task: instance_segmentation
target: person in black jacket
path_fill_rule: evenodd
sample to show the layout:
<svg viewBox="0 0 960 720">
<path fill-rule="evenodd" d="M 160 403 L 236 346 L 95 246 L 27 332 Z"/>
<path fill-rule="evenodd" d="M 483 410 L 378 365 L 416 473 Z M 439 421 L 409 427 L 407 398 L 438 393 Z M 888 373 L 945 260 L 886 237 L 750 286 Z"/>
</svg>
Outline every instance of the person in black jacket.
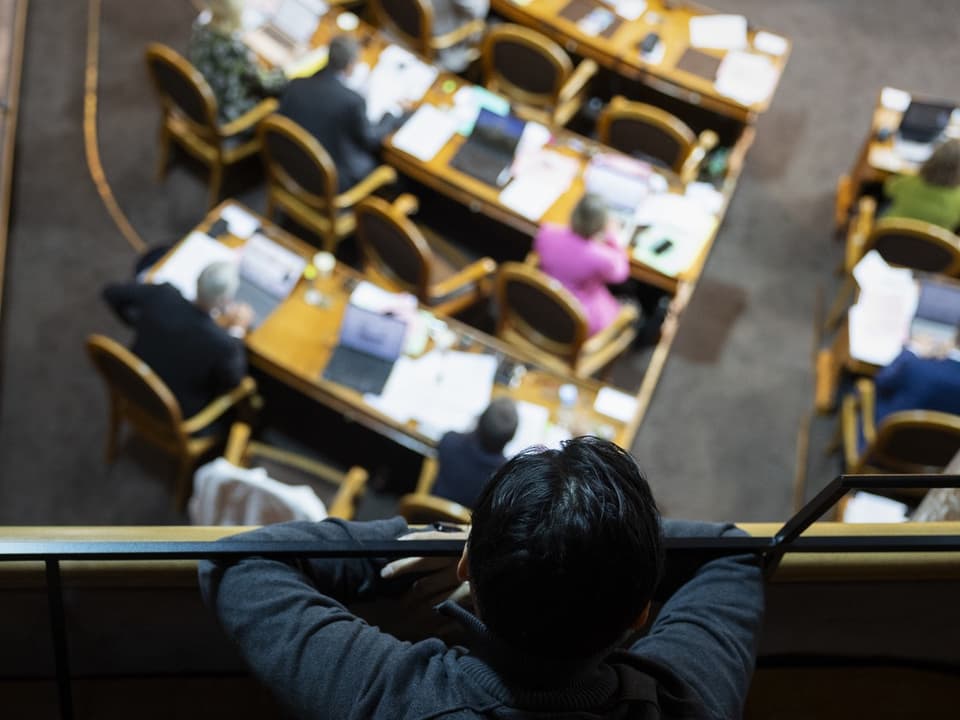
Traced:
<svg viewBox="0 0 960 720">
<path fill-rule="evenodd" d="M 131 351 L 144 361 L 167 385 L 178 401 L 184 418 L 189 418 L 207 405 L 214 397 L 235 387 L 245 376 L 247 369 L 245 351 L 240 339 L 253 318 L 249 306 L 233 302 L 239 281 L 237 266 L 227 262 L 216 262 L 204 269 L 197 282 L 196 302 L 189 302 L 174 286 L 133 283 L 108 285 L 102 296 L 119 318 L 136 331 Z M 213 319 L 215 315 L 221 317 L 228 330 L 222 327 Z"/>
<path fill-rule="evenodd" d="M 566 442 L 560 450 L 526 451 L 508 461 L 486 485 L 477 503 L 465 549 L 458 562 L 449 558 L 405 558 L 388 563 L 377 557 L 306 559 L 256 556 L 200 563 L 200 583 L 203 596 L 258 678 L 271 688 L 293 717 L 358 719 L 531 718 L 735 719 L 741 716 L 753 669 L 764 604 L 763 580 L 758 556 L 740 555 L 712 559 L 694 570 L 672 573 L 657 598 L 665 601 L 653 620 L 651 606 L 663 569 L 662 536 L 718 537 L 744 534 L 730 524 L 663 521 L 633 457 L 608 441 L 583 436 Z M 402 580 L 427 599 L 454 590 L 438 611 L 462 624 L 469 637 L 467 647 L 449 646 L 437 638 L 407 643 L 356 617 L 345 604 L 390 596 Z M 319 546 L 335 541 L 352 547 L 399 538 L 457 537 L 451 534 L 410 533 L 404 520 L 397 518 L 372 523 L 333 521 L 271 525 L 227 540 L 290 542 Z M 453 601 L 464 598 L 474 613 Z"/>
<path fill-rule="evenodd" d="M 297 79 L 291 82 L 282 93 L 278 112 L 294 121 L 314 136 L 331 157 L 338 172 L 339 192 L 343 192 L 361 181 L 377 167 L 379 153 L 384 137 L 400 125 L 401 118 L 388 114 L 374 127 L 367 118 L 365 98 L 344 83 L 355 67 L 359 54 L 359 44 L 349 36 L 337 36 L 330 42 L 327 66 L 311 77 Z"/>
</svg>

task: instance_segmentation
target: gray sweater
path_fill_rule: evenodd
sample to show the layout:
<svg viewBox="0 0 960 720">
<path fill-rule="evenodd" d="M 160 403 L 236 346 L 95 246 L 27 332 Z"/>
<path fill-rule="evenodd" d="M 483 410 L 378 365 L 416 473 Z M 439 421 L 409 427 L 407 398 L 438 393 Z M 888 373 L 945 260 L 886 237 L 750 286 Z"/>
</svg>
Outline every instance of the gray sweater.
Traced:
<svg viewBox="0 0 960 720">
<path fill-rule="evenodd" d="M 626 650 L 616 650 L 573 667 L 521 656 L 492 637 L 478 618 L 448 603 L 441 611 L 457 616 L 476 639 L 471 651 L 432 639 L 410 644 L 374 628 L 348 611 L 344 604 L 375 597 L 382 583 L 378 574 L 384 560 L 354 559 L 280 561 L 257 557 L 199 565 L 203 596 L 254 672 L 298 718 L 629 718 L 739 718 L 751 676 L 763 608 L 763 588 L 759 565 L 751 555 L 709 561 L 666 601 L 648 633 Z M 238 538 L 274 541 L 373 541 L 395 538 L 407 532 L 406 522 L 398 519 L 357 524 L 335 520 L 267 526 Z M 665 521 L 667 536 L 714 536 L 743 534 L 731 525 Z"/>
</svg>

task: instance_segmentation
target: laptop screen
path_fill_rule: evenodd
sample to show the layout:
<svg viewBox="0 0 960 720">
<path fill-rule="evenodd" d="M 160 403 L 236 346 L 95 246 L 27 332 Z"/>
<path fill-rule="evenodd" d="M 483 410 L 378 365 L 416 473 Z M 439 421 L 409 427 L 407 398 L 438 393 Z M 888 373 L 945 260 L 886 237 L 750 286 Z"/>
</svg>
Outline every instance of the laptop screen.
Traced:
<svg viewBox="0 0 960 720">
<path fill-rule="evenodd" d="M 930 142 L 936 139 L 947 126 L 955 106 L 951 104 L 941 103 L 911 102 L 904 113 L 899 129 L 900 135 L 906 139 L 921 142 Z"/>
<path fill-rule="evenodd" d="M 504 116 L 499 115 L 485 108 L 481 108 L 471 136 L 486 146 L 512 154 L 516 148 L 525 127 L 525 121 L 515 116 L 509 114 Z"/>
<path fill-rule="evenodd" d="M 343 317 L 340 335 L 340 345 L 389 361 L 395 360 L 402 353 L 407 326 L 405 321 L 393 315 L 383 315 L 348 303 Z"/>
</svg>

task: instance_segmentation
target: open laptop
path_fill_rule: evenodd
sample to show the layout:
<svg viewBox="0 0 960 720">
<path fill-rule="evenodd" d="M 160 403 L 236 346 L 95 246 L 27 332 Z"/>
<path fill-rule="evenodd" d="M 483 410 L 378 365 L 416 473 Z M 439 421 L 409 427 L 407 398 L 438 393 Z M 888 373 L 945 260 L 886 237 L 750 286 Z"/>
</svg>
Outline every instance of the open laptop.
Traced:
<svg viewBox="0 0 960 720">
<path fill-rule="evenodd" d="M 920 342 L 942 347 L 956 346 L 958 330 L 960 326 L 960 284 L 931 280 L 921 281 L 919 300 L 910 331 L 911 339 L 916 342 Z"/>
<path fill-rule="evenodd" d="M 954 104 L 939 102 L 923 102 L 911 101 L 902 117 L 898 132 L 899 137 L 904 141 L 925 144 L 932 143 L 938 139 L 949 123 L 951 115 L 956 108 Z"/>
<path fill-rule="evenodd" d="M 361 393 L 381 394 L 395 362 L 402 352 L 407 328 L 406 321 L 394 315 L 377 313 L 348 303 L 342 321 L 339 342 L 323 373 L 323 378 L 352 388 Z"/>
<path fill-rule="evenodd" d="M 523 120 L 512 115 L 501 116 L 481 107 L 472 133 L 451 161 L 451 166 L 493 187 L 502 187 L 509 179 L 509 171 L 513 161 L 515 152 L 526 124 Z"/>
</svg>

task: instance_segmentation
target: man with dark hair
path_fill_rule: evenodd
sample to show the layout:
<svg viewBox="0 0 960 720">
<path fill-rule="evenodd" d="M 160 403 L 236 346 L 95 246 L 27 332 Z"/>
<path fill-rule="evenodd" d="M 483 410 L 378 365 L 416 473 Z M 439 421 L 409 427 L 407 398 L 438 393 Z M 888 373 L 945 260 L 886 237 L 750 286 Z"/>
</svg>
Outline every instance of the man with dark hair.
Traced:
<svg viewBox="0 0 960 720">
<path fill-rule="evenodd" d="M 289 84 L 281 95 L 278 112 L 294 121 L 314 136 L 330 156 L 338 172 L 339 192 L 343 192 L 357 184 L 373 171 L 378 165 L 377 157 L 384 137 L 400 125 L 401 118 L 388 114 L 374 127 L 367 118 L 365 98 L 345 84 L 358 62 L 360 47 L 354 39 L 348 36 L 337 36 L 330 42 L 327 66 L 311 77 L 296 79 Z"/>
<path fill-rule="evenodd" d="M 509 398 L 501 397 L 493 400 L 479 418 L 475 430 L 469 433 L 448 432 L 441 438 L 437 452 L 437 476 L 431 493 L 453 501 L 472 509 L 484 485 L 490 477 L 506 460 L 503 454 L 504 447 L 513 437 L 519 423 L 515 404 Z"/>
<path fill-rule="evenodd" d="M 470 636 L 469 647 L 449 647 L 437 639 L 405 643 L 352 615 L 342 603 L 373 598 L 415 579 L 414 588 L 433 596 L 452 573 L 449 558 L 406 558 L 387 564 L 374 558 L 285 561 L 257 557 L 200 565 L 202 593 L 254 671 L 296 717 L 381 718 L 497 717 L 502 718 L 739 718 L 752 672 L 763 607 L 762 574 L 755 556 L 725 557 L 707 562 L 666 600 L 655 619 L 649 623 L 651 603 L 663 568 L 662 535 L 721 536 L 741 533 L 729 524 L 661 522 L 652 495 L 633 458 L 611 443 L 594 438 L 576 438 L 558 450 L 528 451 L 508 461 L 490 480 L 478 500 L 467 545 L 456 567 L 456 578 L 468 582 L 476 614 L 448 600 L 437 609 L 461 622 Z M 365 523 L 330 521 L 269 526 L 242 537 L 253 540 L 373 542 L 399 537 L 430 537 L 429 533 L 410 534 L 402 519 Z M 641 638 L 627 642 L 640 629 L 647 630 Z"/>
</svg>

